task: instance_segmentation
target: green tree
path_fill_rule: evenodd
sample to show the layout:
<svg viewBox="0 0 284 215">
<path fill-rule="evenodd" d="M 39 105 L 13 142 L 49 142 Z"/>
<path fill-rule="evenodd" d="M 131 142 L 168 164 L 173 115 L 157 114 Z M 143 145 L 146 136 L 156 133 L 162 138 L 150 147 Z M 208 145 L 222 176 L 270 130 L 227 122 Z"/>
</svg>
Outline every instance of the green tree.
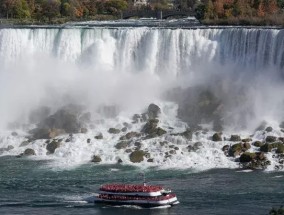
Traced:
<svg viewBox="0 0 284 215">
<path fill-rule="evenodd" d="M 112 14 L 116 14 L 122 11 L 123 10 L 127 9 L 128 5 L 126 1 L 124 0 L 110 0 L 105 3 L 105 7 L 106 11 Z"/>
<path fill-rule="evenodd" d="M 60 0 L 43 0 L 41 3 L 41 15 L 47 17 L 50 22 L 53 18 L 60 16 L 60 7 L 61 3 Z"/>
<path fill-rule="evenodd" d="M 23 0 L 16 0 L 15 3 L 14 8 L 14 12 L 15 18 L 21 18 L 19 19 L 26 18 L 30 18 L 31 16 L 31 15 L 27 1 Z"/>
</svg>

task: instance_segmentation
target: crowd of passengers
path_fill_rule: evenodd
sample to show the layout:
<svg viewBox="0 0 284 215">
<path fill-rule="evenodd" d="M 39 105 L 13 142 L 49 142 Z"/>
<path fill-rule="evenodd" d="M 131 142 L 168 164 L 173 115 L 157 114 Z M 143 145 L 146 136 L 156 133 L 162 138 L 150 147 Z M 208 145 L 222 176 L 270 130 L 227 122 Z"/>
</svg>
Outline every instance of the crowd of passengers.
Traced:
<svg viewBox="0 0 284 215">
<path fill-rule="evenodd" d="M 110 185 L 105 185 L 101 186 L 100 190 L 102 191 L 115 192 L 157 192 L 162 190 L 163 189 L 161 186 L 143 185 L 132 185 L 114 184 L 108 184 Z"/>
</svg>

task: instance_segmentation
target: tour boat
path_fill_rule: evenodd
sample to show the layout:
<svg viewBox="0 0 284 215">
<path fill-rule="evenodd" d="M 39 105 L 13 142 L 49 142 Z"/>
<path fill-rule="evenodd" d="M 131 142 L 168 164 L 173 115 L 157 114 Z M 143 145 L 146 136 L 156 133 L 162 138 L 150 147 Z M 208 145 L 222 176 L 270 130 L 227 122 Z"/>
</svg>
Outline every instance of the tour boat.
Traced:
<svg viewBox="0 0 284 215">
<path fill-rule="evenodd" d="M 146 183 L 142 184 L 106 184 L 101 186 L 98 194 L 94 198 L 94 203 L 101 203 L 113 205 L 136 205 L 144 207 L 172 206 L 179 203 L 175 194 L 171 193 L 171 191 L 167 190 L 160 186 L 148 185 Z"/>
</svg>

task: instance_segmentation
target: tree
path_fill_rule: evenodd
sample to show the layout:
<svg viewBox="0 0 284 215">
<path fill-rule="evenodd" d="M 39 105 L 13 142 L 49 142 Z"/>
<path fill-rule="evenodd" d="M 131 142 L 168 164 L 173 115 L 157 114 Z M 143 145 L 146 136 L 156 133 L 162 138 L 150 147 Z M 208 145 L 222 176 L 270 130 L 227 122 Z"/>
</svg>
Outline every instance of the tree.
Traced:
<svg viewBox="0 0 284 215">
<path fill-rule="evenodd" d="M 15 4 L 15 0 L 3 0 L 2 4 L 1 5 L 6 14 L 6 17 L 8 20 L 9 16 L 10 14 L 10 17 L 13 17 L 13 11 Z"/>
<path fill-rule="evenodd" d="M 41 6 L 41 11 L 42 15 L 48 18 L 50 22 L 53 18 L 60 16 L 60 7 L 61 3 L 60 0 L 43 0 Z"/>
<path fill-rule="evenodd" d="M 26 18 L 30 18 L 31 16 L 31 15 L 28 4 L 25 0 L 16 0 L 15 2 L 14 9 L 13 7 L 14 11 L 15 18 L 21 18 L 19 19 Z"/>
<path fill-rule="evenodd" d="M 279 9 L 277 3 L 277 1 L 275 0 L 268 0 L 266 3 L 266 9 L 267 13 L 271 14 L 275 14 Z"/>
<path fill-rule="evenodd" d="M 212 0 L 208 0 L 207 4 L 206 5 L 206 10 L 204 18 L 205 16 L 205 19 L 213 19 L 215 18 L 214 7 Z"/>
<path fill-rule="evenodd" d="M 107 11 L 108 12 L 112 14 L 116 14 L 122 11 L 123 10 L 127 9 L 128 5 L 126 1 L 124 0 L 110 0 L 105 3 L 105 7 Z"/>
<path fill-rule="evenodd" d="M 265 15 L 265 6 L 263 0 L 261 0 L 258 7 L 257 14 L 259 17 L 264 17 Z"/>
</svg>

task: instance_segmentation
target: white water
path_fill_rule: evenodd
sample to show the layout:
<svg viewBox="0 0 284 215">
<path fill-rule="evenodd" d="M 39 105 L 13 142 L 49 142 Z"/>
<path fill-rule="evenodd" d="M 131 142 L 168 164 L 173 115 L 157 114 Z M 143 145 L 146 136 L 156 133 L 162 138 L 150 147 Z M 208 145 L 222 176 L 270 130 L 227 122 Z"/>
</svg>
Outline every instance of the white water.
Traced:
<svg viewBox="0 0 284 215">
<path fill-rule="evenodd" d="M 119 28 L 115 29 L 99 28 L 89 29 L 75 28 L 73 29 L 0 29 L 0 108 L 2 135 L 0 141 L 1 148 L 13 145 L 14 149 L 3 154 L 19 154 L 26 148 L 18 147 L 24 139 L 26 129 L 19 129 L 19 137 L 13 137 L 5 129 L 7 124 L 16 120 L 30 128 L 28 117 L 32 110 L 40 106 L 48 106 L 55 110 L 66 104 L 73 103 L 85 105 L 93 114 L 93 120 L 101 119 L 96 110 L 102 105 L 116 105 L 120 111 L 117 118 L 98 123 L 86 134 L 77 134 L 71 143 L 67 143 L 55 151 L 55 155 L 46 155 L 45 140 L 36 141 L 27 147 L 34 148 L 38 158 L 55 159 L 60 165 L 69 166 L 88 162 L 93 154 L 101 154 L 103 163 L 115 163 L 119 156 L 126 164 L 130 164 L 127 153 L 122 150 L 117 151 L 113 147 L 120 137 L 108 134 L 107 130 L 111 127 L 122 128 L 122 122 L 131 122 L 131 116 L 135 113 L 141 113 L 152 102 L 158 103 L 162 109 L 161 126 L 167 130 L 168 126 L 174 127 L 175 132 L 183 131 L 186 125 L 177 119 L 177 105 L 163 101 L 161 94 L 174 87 L 204 86 L 208 87 L 223 100 L 225 109 L 224 120 L 227 125 L 226 130 L 241 133 L 245 137 L 263 120 L 268 121 L 276 130 L 277 136 L 281 136 L 277 125 L 284 119 L 283 108 L 284 104 L 283 83 L 284 57 L 284 31 L 273 29 L 183 29 Z M 194 136 L 194 141 L 188 142 L 181 137 L 173 138 L 167 135 L 159 139 L 144 141 L 142 149 L 148 149 L 155 161 L 151 164 L 145 161 L 138 166 L 158 165 L 163 167 L 207 169 L 209 168 L 236 167 L 236 163 L 226 157 L 220 149 L 229 142 L 215 143 L 209 140 L 213 132 L 204 135 Z M 160 147 L 159 141 L 169 140 L 180 148 L 175 156 L 164 161 L 164 153 L 170 149 Z M 203 146 L 196 152 L 187 152 L 186 146 L 197 141 L 203 142 Z M 105 138 L 96 142 L 92 137 L 101 131 Z M 140 130 L 143 124 L 136 124 L 130 130 Z M 255 134 L 254 139 L 261 139 L 266 137 Z M 86 143 L 88 138 L 92 139 L 91 144 Z M 245 121 L 246 127 L 242 126 Z"/>
</svg>

